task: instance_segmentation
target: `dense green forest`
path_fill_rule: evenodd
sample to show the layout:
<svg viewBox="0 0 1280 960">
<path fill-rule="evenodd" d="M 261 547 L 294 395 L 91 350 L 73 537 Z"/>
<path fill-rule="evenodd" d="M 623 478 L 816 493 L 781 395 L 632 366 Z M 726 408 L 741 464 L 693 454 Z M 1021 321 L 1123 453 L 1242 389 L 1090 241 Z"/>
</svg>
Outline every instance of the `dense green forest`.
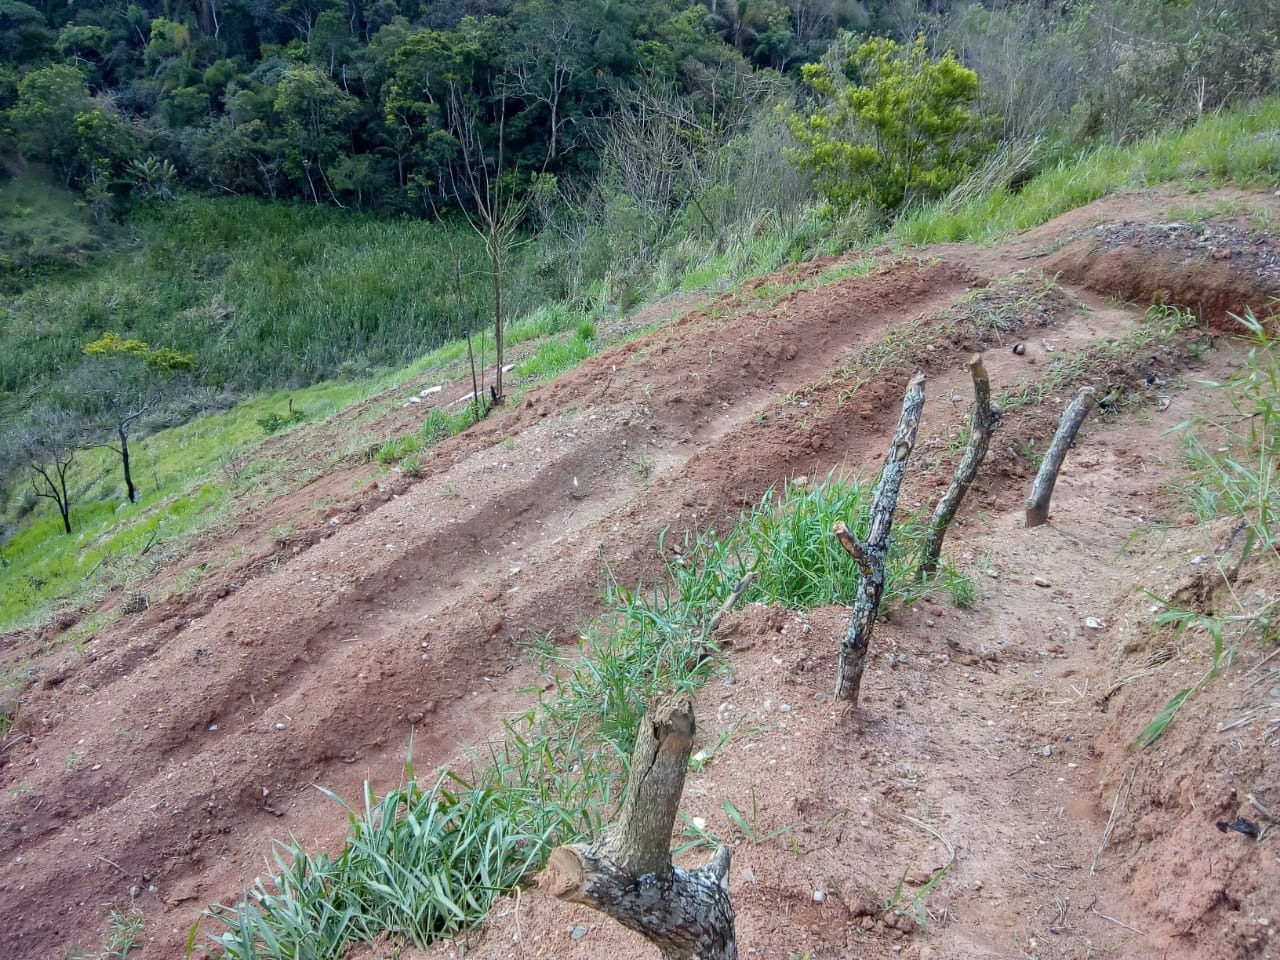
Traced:
<svg viewBox="0 0 1280 960">
<path fill-rule="evenodd" d="M 1060 131 L 1070 114 L 1076 135 L 1127 136 L 1158 122 L 1188 118 L 1273 85 L 1279 11 L 1265 0 L 1092 0 L 953 2 L 946 0 L 465 0 L 454 4 L 419 0 L 145 0 L 141 3 L 0 0 L 0 100 L 14 163 L 41 163 L 96 203 L 167 196 L 180 185 L 212 195 L 252 195 L 430 217 L 468 197 L 456 166 L 473 149 L 492 159 L 501 144 L 516 189 L 530 189 L 541 176 L 582 186 L 639 144 L 633 140 L 666 119 L 686 146 L 710 149 L 736 132 L 763 99 L 805 96 L 794 82 L 845 28 L 909 41 L 923 35 L 934 53 L 949 49 L 982 80 L 984 106 L 1000 135 L 1022 137 Z M 644 174 L 657 180 L 676 171 L 651 169 Z"/>
<path fill-rule="evenodd" d="M 166 0 L 0 1 L 0 485 L 5 503 L 35 462 L 48 468 L 84 444 L 118 443 L 268 387 L 296 387 L 399 365 L 460 334 L 558 301 L 589 319 L 679 287 L 711 286 L 818 253 L 843 249 L 935 198 L 1018 188 L 1037 173 L 1107 143 L 1122 143 L 1265 95 L 1280 86 L 1280 6 L 1272 0 L 569 0 Z M 85 349 L 108 333 L 135 345 L 86 355 Z M 179 367 L 151 362 L 159 349 L 192 359 Z M 36 487 L 57 490 L 57 468 Z"/>
</svg>

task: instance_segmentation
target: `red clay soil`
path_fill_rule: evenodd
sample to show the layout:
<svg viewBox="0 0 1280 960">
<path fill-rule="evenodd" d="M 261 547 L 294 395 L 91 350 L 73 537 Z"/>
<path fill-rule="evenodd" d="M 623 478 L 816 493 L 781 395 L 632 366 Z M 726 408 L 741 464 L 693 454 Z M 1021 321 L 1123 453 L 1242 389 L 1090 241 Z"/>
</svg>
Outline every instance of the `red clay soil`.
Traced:
<svg viewBox="0 0 1280 960">
<path fill-rule="evenodd" d="M 1198 330 L 1120 360 L 1105 351 L 1143 317 L 1105 298 L 1147 290 L 1186 291 L 1173 280 L 1239 264 L 1164 228 L 1177 198 L 1153 193 L 1102 201 L 991 250 L 951 245 L 884 259 L 871 273 L 777 295 L 778 285 L 814 278 L 834 264 L 807 265 L 737 290 L 637 340 L 606 351 L 434 451 L 418 480 L 345 466 L 267 505 L 195 552 L 214 567 L 198 588 L 119 619 L 81 647 L 57 643 L 54 630 L 2 638 L 0 670 L 30 677 L 0 759 L 0 957 L 53 957 L 100 940 L 107 908 L 140 910 L 148 925 L 138 957 L 176 957 L 202 908 L 238 898 L 278 836 L 336 850 L 346 819 L 313 785 L 355 798 L 366 779 L 380 792 L 399 782 L 410 737 L 418 770 L 453 760 L 500 728 L 538 680 L 521 645 L 548 632 L 569 641 L 596 610 L 602 562 L 624 583 L 656 572 L 658 533 L 724 523 L 771 487 L 801 476 L 877 468 L 912 368 L 929 373 L 925 425 L 902 502 L 923 507 L 949 476 L 968 393 L 964 359 L 981 349 L 996 387 L 1048 385 L 1046 401 L 1009 410 L 946 549 L 983 587 L 972 612 L 940 599 L 892 612 L 879 629 L 859 711 L 836 710 L 829 696 L 844 611 L 745 610 L 732 620 L 723 675 L 701 691 L 697 707 L 707 749 L 729 739 L 686 789 L 684 810 L 737 844 L 731 881 L 744 957 L 1265 957 L 1280 913 L 1275 838 L 1219 832 L 1215 823 L 1280 807 L 1274 764 L 1274 675 L 1246 650 L 1209 695 L 1194 699 L 1156 747 L 1134 754 L 1127 746 L 1168 697 L 1204 668 L 1205 644 L 1152 629 L 1147 588 L 1174 591 L 1221 545 L 1165 495 L 1178 442 L 1166 432 L 1205 400 L 1196 378 L 1224 375 L 1232 352 L 1186 349 Z M 653 953 L 601 918 L 531 890 L 501 904 L 468 953 L 479 957 L 649 957 Z M 1029 475 L 1069 388 L 1053 360 L 1090 355 L 1080 369 L 1124 403 L 1090 422 L 1059 483 L 1053 524 L 1028 532 L 1018 524 Z M 1239 217 L 1205 221 L 1258 255 L 1211 310 L 1263 307 L 1280 286 L 1259 266 L 1278 241 Z M 1115 226 L 1168 255 L 1133 258 L 1127 287 L 1101 267 L 1123 247 L 1095 239 Z M 952 855 L 956 863 L 922 900 L 929 928 L 884 908 L 902 877 L 900 908 Z M 1079 257 L 1078 288 L 1041 275 L 1050 248 Z M 426 402 L 383 416 L 370 440 L 426 414 Z M 1226 191 L 1211 198 L 1274 212 L 1274 198 Z M 724 813 L 726 800 L 760 823 L 746 837 Z M 463 389 L 455 383 L 432 398 L 451 403 Z M 173 571 L 143 589 L 161 595 Z M 303 435 L 325 444 L 322 425 Z"/>
</svg>

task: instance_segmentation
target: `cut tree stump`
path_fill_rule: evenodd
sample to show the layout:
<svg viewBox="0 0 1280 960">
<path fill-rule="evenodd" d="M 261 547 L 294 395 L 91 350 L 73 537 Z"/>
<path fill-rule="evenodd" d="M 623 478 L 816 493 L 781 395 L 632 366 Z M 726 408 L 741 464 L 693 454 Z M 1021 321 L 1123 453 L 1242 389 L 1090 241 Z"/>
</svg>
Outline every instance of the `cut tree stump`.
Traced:
<svg viewBox="0 0 1280 960">
<path fill-rule="evenodd" d="M 707 864 L 691 872 L 674 867 L 670 854 L 671 834 L 683 787 L 695 731 L 692 703 L 686 694 L 663 699 L 648 712 L 636 739 L 627 789 L 615 822 L 596 841 L 563 845 L 552 852 L 540 884 L 561 900 L 584 904 L 605 913 L 659 947 L 663 960 L 737 960 L 736 935 L 728 882 L 731 849 L 721 844 Z"/>
<path fill-rule="evenodd" d="M 899 423 L 873 495 L 870 524 L 866 541 L 859 542 L 842 521 L 835 524 L 834 532 L 841 544 L 857 563 L 861 573 L 850 622 L 840 646 L 836 698 L 848 701 L 856 708 L 869 644 L 885 583 L 885 565 L 891 528 L 902 481 L 917 434 L 925 393 L 925 378 L 923 372 L 917 372 L 907 386 Z"/>
<path fill-rule="evenodd" d="M 970 434 L 965 456 L 955 470 L 952 481 L 934 509 L 929 522 L 917 576 L 922 581 L 936 571 L 945 534 L 987 454 L 990 439 L 999 420 L 1000 410 L 991 404 L 990 383 L 980 354 L 975 354 L 970 358 L 969 366 L 974 385 L 975 400 L 970 425 Z"/>
<path fill-rule="evenodd" d="M 1048 522 L 1051 496 L 1064 459 L 1093 401 L 1095 390 L 1091 387 L 1082 387 L 1063 411 L 1059 427 L 1049 448 L 1045 455 L 1026 504 L 1025 528 L 1035 527 Z"/>
</svg>

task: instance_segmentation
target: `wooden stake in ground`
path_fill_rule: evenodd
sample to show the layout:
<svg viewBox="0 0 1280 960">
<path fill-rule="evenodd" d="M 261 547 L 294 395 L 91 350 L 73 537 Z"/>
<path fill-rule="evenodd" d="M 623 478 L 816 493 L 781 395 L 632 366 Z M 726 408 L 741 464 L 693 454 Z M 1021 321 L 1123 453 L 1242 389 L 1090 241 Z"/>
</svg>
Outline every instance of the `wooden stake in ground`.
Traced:
<svg viewBox="0 0 1280 960">
<path fill-rule="evenodd" d="M 686 694 L 663 700 L 649 711 L 640 728 L 632 759 L 630 780 L 616 820 L 596 841 L 561 846 L 552 852 L 541 884 L 560 899 L 584 904 L 605 913 L 658 946 L 663 960 L 737 960 L 734 914 L 729 896 L 728 878 L 731 850 L 722 844 L 707 864 L 693 872 L 675 868 L 670 857 L 671 833 L 682 791 L 695 731 L 692 703 Z"/>
<path fill-rule="evenodd" d="M 970 426 L 969 442 L 963 459 L 956 469 L 952 481 L 933 511 L 926 534 L 921 562 L 917 571 L 918 579 L 923 580 L 936 571 L 942 545 L 946 532 L 987 453 L 990 439 L 999 419 L 999 410 L 991 405 L 989 379 L 980 355 L 974 354 L 968 362 L 974 385 L 975 400 Z"/>
<path fill-rule="evenodd" d="M 1091 387 L 1082 387 L 1063 411 L 1059 427 L 1049 448 L 1045 455 L 1026 504 L 1025 526 L 1030 529 L 1048 522 L 1050 501 L 1057 477 L 1067 451 L 1070 447 L 1093 401 L 1095 390 Z"/>
<path fill-rule="evenodd" d="M 842 545 L 858 564 L 861 574 L 850 622 L 840 646 L 836 697 L 857 704 L 870 639 L 885 583 L 885 565 L 890 531 L 902 481 L 915 440 L 925 395 L 924 373 L 918 371 L 907 386 L 899 423 L 872 498 L 870 525 L 866 542 L 857 541 L 842 521 L 836 523 L 834 532 Z"/>
</svg>

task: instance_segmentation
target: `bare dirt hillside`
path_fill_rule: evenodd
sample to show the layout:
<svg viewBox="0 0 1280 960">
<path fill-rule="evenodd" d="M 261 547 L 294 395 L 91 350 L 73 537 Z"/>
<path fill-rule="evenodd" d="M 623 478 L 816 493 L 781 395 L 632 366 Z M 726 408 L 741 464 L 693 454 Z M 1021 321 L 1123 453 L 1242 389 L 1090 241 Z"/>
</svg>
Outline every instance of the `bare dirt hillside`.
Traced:
<svg viewBox="0 0 1280 960">
<path fill-rule="evenodd" d="M 1280 213 L 1275 197 L 1226 191 L 1191 199 L 1156 192 L 1101 201 L 992 249 L 955 245 L 881 253 L 870 271 L 822 282 L 842 261 L 810 263 L 742 287 L 601 355 L 437 449 L 418 480 L 351 464 L 279 498 L 192 550 L 208 571 L 194 588 L 122 618 L 81 646 L 60 642 L 57 629 L 2 638 L 0 669 L 30 678 L 0 758 L 0 957 L 50 957 L 100 938 L 107 908 L 138 907 L 149 924 L 141 958 L 176 957 L 203 906 L 237 898 L 278 836 L 336 849 L 346 818 L 313 784 L 356 798 L 366 778 L 380 791 L 399 782 L 410 736 L 418 769 L 453 760 L 500 727 L 537 680 L 521 645 L 548 632 L 568 643 L 594 612 L 603 562 L 625 584 L 658 569 L 658 532 L 726 523 L 773 486 L 838 470 L 877 470 L 911 371 L 926 370 L 929 396 L 903 503 L 923 506 L 947 480 L 968 406 L 967 355 L 982 351 L 995 388 L 1018 388 L 1027 401 L 1008 411 L 946 548 L 982 587 L 971 612 L 940 599 L 893 612 L 878 633 L 859 711 L 839 711 L 830 699 L 843 612 L 752 608 L 734 615 L 722 675 L 703 690 L 696 705 L 706 744 L 726 743 L 686 788 L 685 810 L 737 844 L 731 881 L 744 957 L 1267 957 L 1280 911 L 1280 862 L 1272 833 L 1257 841 L 1214 827 L 1260 805 L 1280 812 L 1274 723 L 1280 688 L 1263 651 L 1250 651 L 1147 752 L 1128 746 L 1167 697 L 1203 670 L 1207 650 L 1151 627 L 1150 595 L 1204 589 L 1203 564 L 1229 532 L 1196 525 L 1168 490 L 1179 452 L 1169 429 L 1215 397 L 1197 381 L 1227 375 L 1236 356 L 1220 331 L 1248 304 L 1261 312 L 1280 289 L 1280 241 L 1247 213 Z M 595 916 L 530 890 L 501 904 L 467 950 L 478 957 L 650 957 L 644 947 Z M 1052 524 L 1027 532 L 1019 522 L 1035 456 L 1052 434 L 1063 398 L 1084 381 L 1119 399 L 1089 422 L 1060 479 Z M 1203 325 L 1126 352 L 1153 299 L 1191 305 Z M 341 417 L 294 432 L 278 453 L 299 461 L 349 428 Z M 922 901 L 929 928 L 882 909 L 897 888 L 902 909 L 952 853 L 956 862 Z M 431 403 L 409 404 L 367 426 L 371 442 L 419 422 Z M 1237 215 L 1179 220 L 1170 211 L 1225 200 Z M 748 837 L 725 814 L 726 799 L 759 821 Z M 464 391 L 454 383 L 431 398 L 448 404 Z M 143 591 L 166 594 L 165 576 Z"/>
</svg>

